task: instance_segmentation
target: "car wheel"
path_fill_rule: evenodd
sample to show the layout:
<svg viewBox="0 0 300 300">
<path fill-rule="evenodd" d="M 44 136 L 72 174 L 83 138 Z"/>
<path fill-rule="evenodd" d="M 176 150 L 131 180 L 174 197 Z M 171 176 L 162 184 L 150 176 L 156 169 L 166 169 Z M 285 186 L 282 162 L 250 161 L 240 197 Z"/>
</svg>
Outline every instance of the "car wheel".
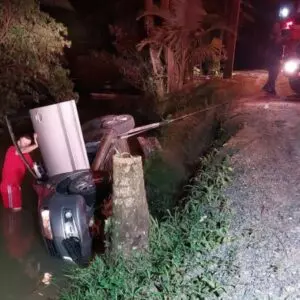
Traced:
<svg viewBox="0 0 300 300">
<path fill-rule="evenodd" d="M 296 94 L 300 94 L 300 79 L 298 78 L 289 78 L 289 83 L 291 88 Z"/>
<path fill-rule="evenodd" d="M 82 129 L 83 135 L 86 142 L 92 141 L 96 138 L 98 139 L 105 133 L 112 129 L 114 130 L 116 134 L 122 134 L 127 132 L 135 127 L 135 123 L 134 118 L 130 115 L 108 115 L 100 118 L 93 119 L 83 124 Z"/>
</svg>

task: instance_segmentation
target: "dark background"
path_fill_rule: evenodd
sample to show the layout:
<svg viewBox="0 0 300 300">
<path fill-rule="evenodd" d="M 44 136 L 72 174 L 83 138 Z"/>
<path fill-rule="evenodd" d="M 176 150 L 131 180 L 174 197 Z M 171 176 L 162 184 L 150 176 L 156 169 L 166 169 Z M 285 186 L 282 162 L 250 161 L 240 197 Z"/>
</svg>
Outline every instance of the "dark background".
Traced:
<svg viewBox="0 0 300 300">
<path fill-rule="evenodd" d="M 253 16 L 254 20 L 252 23 L 251 21 L 245 22 L 241 26 L 238 38 L 236 51 L 235 66 L 236 69 L 260 69 L 264 68 L 265 55 L 268 39 L 272 26 L 276 20 L 278 20 L 279 9 L 280 5 L 279 1 L 269 0 L 252 0 L 253 10 Z"/>
<path fill-rule="evenodd" d="M 72 40 L 72 49 L 67 52 L 72 70 L 74 59 L 79 55 L 84 55 L 93 50 L 113 52 L 114 50 L 112 43 L 113 39 L 109 32 L 109 24 L 117 24 L 125 27 L 129 30 L 140 26 L 135 20 L 138 13 L 143 9 L 144 1 L 140 0 L 87 0 L 83 1 L 77 0 L 72 0 L 71 3 L 76 10 L 72 12 L 60 8 L 47 5 L 41 8 L 48 12 L 59 21 L 64 23 L 68 27 L 70 39 Z M 270 30 L 273 24 L 278 18 L 278 14 L 280 1 L 272 0 L 248 0 L 252 4 L 253 8 L 250 12 L 254 20 L 250 21 L 241 18 L 241 21 L 237 43 L 235 63 L 235 69 L 247 70 L 264 68 L 265 51 Z"/>
</svg>

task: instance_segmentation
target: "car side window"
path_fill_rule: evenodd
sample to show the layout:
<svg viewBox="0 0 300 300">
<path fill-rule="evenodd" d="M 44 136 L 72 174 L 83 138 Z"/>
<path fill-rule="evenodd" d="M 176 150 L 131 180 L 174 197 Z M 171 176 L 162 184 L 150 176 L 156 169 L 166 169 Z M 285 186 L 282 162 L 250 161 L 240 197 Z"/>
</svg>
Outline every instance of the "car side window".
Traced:
<svg viewBox="0 0 300 300">
<path fill-rule="evenodd" d="M 99 148 L 100 142 L 98 141 L 96 142 L 90 142 L 85 144 L 86 149 L 90 165 L 92 164 L 94 160 L 96 155 Z"/>
</svg>

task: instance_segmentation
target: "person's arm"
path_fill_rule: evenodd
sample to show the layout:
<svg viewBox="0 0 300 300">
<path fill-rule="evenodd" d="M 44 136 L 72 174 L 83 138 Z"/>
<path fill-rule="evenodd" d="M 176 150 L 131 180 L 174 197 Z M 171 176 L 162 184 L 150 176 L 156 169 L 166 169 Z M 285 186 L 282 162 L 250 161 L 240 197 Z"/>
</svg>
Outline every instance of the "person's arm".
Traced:
<svg viewBox="0 0 300 300">
<path fill-rule="evenodd" d="M 20 149 L 23 154 L 32 152 L 33 151 L 38 148 L 37 136 L 38 135 L 34 134 L 34 144 L 27 147 L 25 147 L 21 149 Z"/>
<path fill-rule="evenodd" d="M 23 154 L 32 152 L 33 151 L 38 148 L 38 145 L 36 144 L 32 145 L 31 145 L 27 147 L 22 148 L 21 151 Z"/>
</svg>

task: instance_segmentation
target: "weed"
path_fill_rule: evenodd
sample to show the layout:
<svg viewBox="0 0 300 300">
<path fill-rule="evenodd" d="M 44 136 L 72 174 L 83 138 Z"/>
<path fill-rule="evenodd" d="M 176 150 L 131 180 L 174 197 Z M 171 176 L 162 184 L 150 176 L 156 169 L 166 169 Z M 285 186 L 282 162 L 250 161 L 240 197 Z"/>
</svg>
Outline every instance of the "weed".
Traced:
<svg viewBox="0 0 300 300">
<path fill-rule="evenodd" d="M 220 158 L 216 151 L 200 160 L 200 169 L 188 187 L 188 193 L 181 206 L 177 208 L 159 223 L 156 219 L 152 219 L 150 230 L 149 253 L 145 254 L 136 253 L 129 259 L 125 261 L 123 257 L 113 259 L 108 254 L 98 258 L 86 269 L 75 269 L 69 276 L 70 287 L 61 294 L 61 300 L 152 299 L 156 300 L 179 299 L 211 299 L 218 298 L 223 291 L 223 287 L 218 282 L 215 276 L 214 266 L 217 264 L 221 266 L 223 262 L 211 255 L 212 251 L 222 244 L 226 238 L 230 217 L 226 199 L 222 192 L 223 187 L 228 183 L 231 170 L 226 159 Z"/>
</svg>

